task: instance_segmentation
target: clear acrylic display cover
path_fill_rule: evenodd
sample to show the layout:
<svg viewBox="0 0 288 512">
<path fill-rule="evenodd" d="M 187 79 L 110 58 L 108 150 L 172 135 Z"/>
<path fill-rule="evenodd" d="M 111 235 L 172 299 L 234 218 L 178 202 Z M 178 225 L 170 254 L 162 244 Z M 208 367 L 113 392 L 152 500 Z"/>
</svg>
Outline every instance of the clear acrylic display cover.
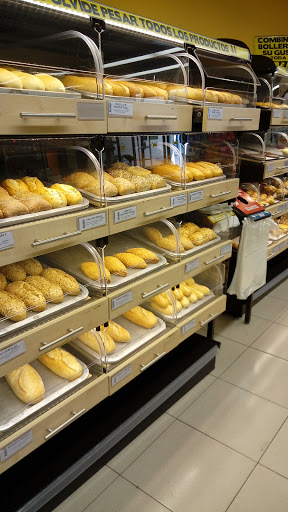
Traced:
<svg viewBox="0 0 288 512">
<path fill-rule="evenodd" d="M 240 188 L 247 193 L 250 197 L 252 199 L 258 203 L 259 204 L 261 204 L 260 194 L 259 185 L 258 183 L 254 184 L 255 183 L 240 183 Z"/>
<path fill-rule="evenodd" d="M 288 150 L 288 135 L 283 131 L 279 131 L 271 128 L 266 132 L 260 132 L 256 133 L 250 132 L 242 133 L 239 138 L 239 155 L 243 158 L 264 163 L 283 158 L 287 158 Z"/>
<path fill-rule="evenodd" d="M 257 105 L 263 108 L 284 109 L 288 108 L 287 100 L 288 82 L 288 74 L 285 68 L 281 67 L 276 67 L 275 72 L 264 76 L 259 78 L 260 83 L 260 87 L 258 89 Z"/>
<path fill-rule="evenodd" d="M 260 201 L 264 202 L 266 206 L 271 205 L 284 200 L 285 196 L 285 188 L 282 180 L 278 177 L 271 177 L 263 179 L 259 186 L 260 194 Z"/>
</svg>

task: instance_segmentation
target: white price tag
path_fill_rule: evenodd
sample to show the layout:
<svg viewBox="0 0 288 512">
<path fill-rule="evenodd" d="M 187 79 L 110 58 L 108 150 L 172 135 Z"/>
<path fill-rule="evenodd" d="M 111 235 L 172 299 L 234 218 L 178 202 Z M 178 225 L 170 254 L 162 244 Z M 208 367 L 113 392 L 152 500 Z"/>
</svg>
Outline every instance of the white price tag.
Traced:
<svg viewBox="0 0 288 512">
<path fill-rule="evenodd" d="M 279 246 L 274 246 L 272 249 L 272 254 L 274 254 L 278 252 L 279 248 Z"/>
<path fill-rule="evenodd" d="M 283 110 L 283 118 L 286 119 L 288 118 L 288 110 L 284 109 L 286 110 Z"/>
<path fill-rule="evenodd" d="M 284 211 L 285 207 L 285 205 L 280 205 L 278 208 L 277 214 L 278 213 L 282 213 Z"/>
<path fill-rule="evenodd" d="M 287 241 L 282 242 L 279 246 L 279 250 L 281 250 L 281 251 L 285 249 L 287 244 Z"/>
<path fill-rule="evenodd" d="M 275 167 L 275 166 L 272 162 L 270 165 L 269 163 L 266 167 L 266 171 L 269 172 L 273 172 Z"/>
<path fill-rule="evenodd" d="M 182 194 L 180 195 L 176 195 L 178 196 L 171 197 L 170 204 L 171 207 L 178 207 L 186 204 L 187 202 L 187 196 L 186 194 Z"/>
<path fill-rule="evenodd" d="M 185 264 L 185 273 L 187 273 L 197 268 L 198 268 L 199 264 L 199 258 L 196 259 Z"/>
<path fill-rule="evenodd" d="M 14 238 L 13 233 L 12 231 L 8 231 L 6 232 L 0 233 L 0 250 L 4 250 L 10 248 L 14 246 Z"/>
<path fill-rule="evenodd" d="M 274 107 L 273 112 L 273 118 L 280 118 L 281 111 L 279 110 L 281 109 L 275 109 Z"/>
<path fill-rule="evenodd" d="M 203 199 L 203 190 L 198 190 L 200 191 L 190 192 L 189 195 L 189 203 L 195 202 Z"/>
<path fill-rule="evenodd" d="M 221 249 L 221 256 L 222 256 L 228 253 L 232 252 L 232 244 L 228 244 L 230 245 L 223 246 Z"/>
<path fill-rule="evenodd" d="M 86 216 L 78 219 L 79 230 L 83 231 L 95 228 L 106 225 L 107 224 L 106 213 L 107 212 L 101 212 L 103 213 L 95 214 L 90 216 Z"/>
<path fill-rule="evenodd" d="M 128 117 L 133 117 L 133 103 L 131 102 L 110 101 L 109 101 L 108 108 L 108 114 L 109 116 Z"/>
<path fill-rule="evenodd" d="M 117 297 L 114 299 L 112 299 L 112 310 L 118 309 L 120 307 L 132 301 L 132 291 L 131 291 Z"/>
<path fill-rule="evenodd" d="M 181 330 L 182 334 L 183 335 L 184 335 L 189 331 L 195 327 L 195 319 L 193 319 L 183 326 Z"/>
<path fill-rule="evenodd" d="M 285 209 L 288 210 L 288 202 L 285 206 Z"/>
<path fill-rule="evenodd" d="M 22 340 L 0 351 L 0 365 L 1 365 L 13 359 L 26 352 L 26 348 L 24 340 Z"/>
<path fill-rule="evenodd" d="M 209 107 L 208 110 L 208 119 L 218 120 L 222 120 L 223 118 L 223 108 L 219 108 Z"/>
<path fill-rule="evenodd" d="M 124 368 L 112 377 L 111 382 L 112 380 L 112 387 L 119 383 L 119 382 L 123 380 L 132 373 L 132 365 L 130 364 Z"/>
<path fill-rule="evenodd" d="M 137 207 L 135 206 L 131 207 L 125 208 L 124 209 L 116 210 L 114 213 L 114 224 L 117 223 L 129 220 L 137 217 Z"/>
<path fill-rule="evenodd" d="M 0 458 L 1 462 L 4 462 L 14 455 L 22 449 L 32 442 L 33 438 L 32 433 L 32 431 L 30 430 L 14 441 L 9 444 L 4 448 L 0 450 Z"/>
</svg>

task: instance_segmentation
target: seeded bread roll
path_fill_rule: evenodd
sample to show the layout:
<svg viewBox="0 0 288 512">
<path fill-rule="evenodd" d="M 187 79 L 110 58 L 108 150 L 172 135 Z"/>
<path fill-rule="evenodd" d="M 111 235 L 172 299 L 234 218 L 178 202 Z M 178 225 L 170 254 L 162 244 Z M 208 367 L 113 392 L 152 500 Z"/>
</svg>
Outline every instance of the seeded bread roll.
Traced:
<svg viewBox="0 0 288 512">
<path fill-rule="evenodd" d="M 156 254 L 149 250 L 144 248 L 129 248 L 131 249 L 127 249 L 126 252 L 129 253 L 133 254 L 142 258 L 148 263 L 157 263 L 159 262 L 159 258 Z"/>
<path fill-rule="evenodd" d="M 104 325 L 100 326 L 101 332 L 105 331 L 104 332 L 106 336 L 107 334 L 116 342 L 122 343 L 126 343 L 130 341 L 131 337 L 130 333 L 124 328 L 115 322 L 113 321 L 109 321 L 108 327 L 104 327 Z"/>
<path fill-rule="evenodd" d="M 82 262 L 80 266 L 81 270 L 85 276 L 92 280 L 96 281 L 100 280 L 100 273 L 99 268 L 96 262 Z M 111 279 L 109 270 L 105 267 L 105 272 L 107 283 L 111 282 Z M 101 279 L 103 279 L 103 273 L 101 268 Z"/>
<path fill-rule="evenodd" d="M 94 351 L 99 354 L 105 350 L 108 355 L 114 351 L 116 347 L 114 340 L 106 333 L 101 332 L 97 332 L 93 329 L 92 331 L 87 332 L 82 335 L 78 336 L 78 339 L 84 344 L 90 348 Z M 105 343 L 105 349 L 103 348 Z"/>
<path fill-rule="evenodd" d="M 56 303 L 61 303 L 64 297 L 63 292 L 60 286 L 53 282 L 48 280 L 42 276 L 36 275 L 27 278 L 26 281 L 29 284 L 40 291 L 44 296 L 47 302 Z"/>
<path fill-rule="evenodd" d="M 63 271 L 59 269 L 55 268 L 45 268 L 41 275 L 47 279 L 59 285 L 64 293 L 70 295 L 75 296 L 80 293 L 80 288 L 78 283 L 75 278 Z"/>
<path fill-rule="evenodd" d="M 36 288 L 31 285 L 25 281 L 19 281 L 11 283 L 7 286 L 7 292 L 11 293 L 15 295 L 22 300 L 28 309 L 37 312 L 43 312 L 46 308 L 46 301 L 44 295 Z"/>
<path fill-rule="evenodd" d="M 12 390 L 19 399 L 26 404 L 34 404 L 40 402 L 44 397 L 45 389 L 43 381 L 41 377 L 35 369 L 29 364 L 26 364 L 12 371 L 5 376 L 7 382 Z"/>
<path fill-rule="evenodd" d="M 21 321 L 26 319 L 27 315 L 27 309 L 23 301 L 13 294 L 9 293 L 6 291 L 0 291 L 0 314 L 5 317 L 12 321 L 16 322 Z"/>
<path fill-rule="evenodd" d="M 52 189 L 58 190 L 56 191 L 61 192 L 66 196 L 67 205 L 71 205 L 80 204 L 84 201 L 83 200 L 81 193 L 75 188 L 70 185 L 57 183 L 50 187 L 50 191 Z"/>
<path fill-rule="evenodd" d="M 135 185 L 130 181 L 124 178 L 113 178 L 113 181 L 109 181 L 115 185 L 116 187 L 120 196 L 125 195 L 135 193 L 136 189 Z"/>
<path fill-rule="evenodd" d="M 65 88 L 61 81 L 55 77 L 52 76 L 47 74 L 41 73 L 39 73 L 35 75 L 42 83 L 46 91 L 55 92 L 65 92 Z"/>
<path fill-rule="evenodd" d="M 113 256 L 105 256 L 104 259 L 105 268 L 107 268 L 111 274 L 113 274 L 125 277 L 127 274 L 127 269 L 125 265 L 117 258 Z"/>
<path fill-rule="evenodd" d="M 0 267 L 0 272 L 4 275 L 7 280 L 12 281 L 22 281 L 26 279 L 26 273 L 20 264 L 16 263 L 12 263 L 14 264 L 9 264 L 2 267 Z"/>
<path fill-rule="evenodd" d="M 147 179 L 151 190 L 155 190 L 159 188 L 165 188 L 166 186 L 166 182 L 164 178 L 156 174 L 152 174 L 147 177 Z"/>
<path fill-rule="evenodd" d="M 75 357 L 75 356 L 63 349 L 58 347 L 39 357 L 39 361 L 52 371 L 52 372 L 61 377 L 70 381 L 73 381 L 82 375 L 83 370 L 81 365 Z"/>
<path fill-rule="evenodd" d="M 161 235 L 160 231 L 155 228 L 151 227 L 147 227 L 143 229 L 143 233 L 146 238 L 155 243 L 162 238 L 162 233 Z"/>
<path fill-rule="evenodd" d="M 191 239 L 196 246 L 202 245 L 208 242 L 206 241 L 209 241 L 209 238 L 201 233 L 200 234 L 200 230 L 191 235 Z"/>
<path fill-rule="evenodd" d="M 4 291 L 7 285 L 7 281 L 3 273 L 0 272 L 0 291 Z"/>
<path fill-rule="evenodd" d="M 150 328 L 154 327 L 157 323 L 157 317 L 151 312 L 139 306 L 137 306 L 124 313 L 123 312 L 123 316 L 132 322 L 145 328 Z"/>
<path fill-rule="evenodd" d="M 43 268 L 42 264 L 36 259 L 35 258 L 31 258 L 21 261 L 18 262 L 18 263 L 26 273 L 27 275 L 32 276 L 38 276 L 42 273 L 43 269 Z"/>
<path fill-rule="evenodd" d="M 147 265 L 144 259 L 139 256 L 133 254 L 123 253 L 118 253 L 114 255 L 114 257 L 119 259 L 127 268 L 137 268 L 144 269 L 148 266 Z"/>
</svg>

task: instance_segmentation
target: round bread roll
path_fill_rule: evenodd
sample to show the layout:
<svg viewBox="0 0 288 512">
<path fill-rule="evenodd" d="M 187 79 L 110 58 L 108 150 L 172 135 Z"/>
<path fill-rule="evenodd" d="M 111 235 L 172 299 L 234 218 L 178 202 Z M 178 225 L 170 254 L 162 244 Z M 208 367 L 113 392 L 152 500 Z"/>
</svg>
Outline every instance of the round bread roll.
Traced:
<svg viewBox="0 0 288 512">
<path fill-rule="evenodd" d="M 57 78 L 47 74 L 43 73 L 39 73 L 33 76 L 37 77 L 40 81 L 41 81 L 46 91 L 57 92 L 65 92 L 65 88 L 62 82 L 58 79 Z"/>
<path fill-rule="evenodd" d="M 67 205 L 71 205 L 80 204 L 84 201 L 81 194 L 77 189 L 70 185 L 57 183 L 50 187 L 50 191 L 52 189 L 62 193 L 66 196 Z"/>
<path fill-rule="evenodd" d="M 21 81 L 19 77 L 12 72 L 7 70 L 3 68 L 0 68 L 0 87 L 5 87 L 12 88 L 23 89 L 23 86 Z"/>
<path fill-rule="evenodd" d="M 45 88 L 41 80 L 36 76 L 23 72 L 15 70 L 14 69 L 13 73 L 20 78 L 20 79 L 22 83 L 23 89 L 36 90 L 40 90 L 44 91 L 46 89 Z"/>
<path fill-rule="evenodd" d="M 18 263 L 26 273 L 27 275 L 32 276 L 38 276 L 42 273 L 43 269 L 42 265 L 37 259 L 33 258 L 32 258 L 27 259 L 22 261 L 19 261 Z"/>
</svg>

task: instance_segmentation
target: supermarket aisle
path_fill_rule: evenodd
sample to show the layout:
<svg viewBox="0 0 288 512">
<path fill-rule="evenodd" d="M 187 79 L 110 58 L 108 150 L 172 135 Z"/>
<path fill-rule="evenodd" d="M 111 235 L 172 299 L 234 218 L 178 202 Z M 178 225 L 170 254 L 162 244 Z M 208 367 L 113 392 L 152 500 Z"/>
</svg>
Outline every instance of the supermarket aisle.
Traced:
<svg viewBox="0 0 288 512">
<path fill-rule="evenodd" d="M 179 401 L 53 512 L 138 512 L 197 512 L 288 512 L 288 284 L 288 280 L 273 291 L 253 308 L 253 317 L 249 326 L 245 325 L 242 320 L 223 315 L 216 323 L 216 339 L 222 342 L 215 370 Z"/>
</svg>

